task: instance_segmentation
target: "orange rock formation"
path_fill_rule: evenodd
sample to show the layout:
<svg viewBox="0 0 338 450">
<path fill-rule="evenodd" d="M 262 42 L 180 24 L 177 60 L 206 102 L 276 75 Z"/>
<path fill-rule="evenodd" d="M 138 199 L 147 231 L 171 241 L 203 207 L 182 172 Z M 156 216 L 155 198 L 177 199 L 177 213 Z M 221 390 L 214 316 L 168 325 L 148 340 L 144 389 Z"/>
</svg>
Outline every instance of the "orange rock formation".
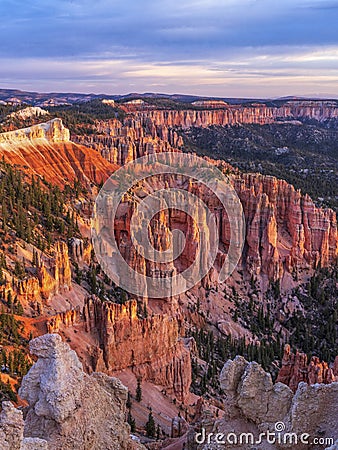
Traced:
<svg viewBox="0 0 338 450">
<path fill-rule="evenodd" d="M 335 360 L 334 367 L 330 368 L 326 362 L 322 361 L 317 357 L 313 356 L 309 362 L 306 354 L 298 352 L 292 353 L 289 345 L 286 345 L 284 351 L 282 366 L 278 374 L 277 381 L 281 382 L 287 385 L 295 392 L 300 382 L 305 382 L 309 384 L 323 383 L 328 384 L 338 380 L 338 355 Z"/>
<path fill-rule="evenodd" d="M 137 314 L 137 301 L 129 301 L 122 305 L 112 303 L 102 302 L 95 297 L 91 297 L 86 300 L 83 312 L 86 330 L 98 338 L 97 344 L 103 351 L 103 361 L 96 361 L 93 370 L 103 370 L 109 374 L 122 369 L 131 368 L 136 375 L 144 379 L 166 387 L 168 394 L 173 394 L 182 401 L 188 394 L 191 382 L 191 367 L 190 352 L 185 346 L 183 340 L 179 338 L 179 323 L 177 318 L 166 315 L 153 315 L 147 318 L 139 318 Z"/>
</svg>

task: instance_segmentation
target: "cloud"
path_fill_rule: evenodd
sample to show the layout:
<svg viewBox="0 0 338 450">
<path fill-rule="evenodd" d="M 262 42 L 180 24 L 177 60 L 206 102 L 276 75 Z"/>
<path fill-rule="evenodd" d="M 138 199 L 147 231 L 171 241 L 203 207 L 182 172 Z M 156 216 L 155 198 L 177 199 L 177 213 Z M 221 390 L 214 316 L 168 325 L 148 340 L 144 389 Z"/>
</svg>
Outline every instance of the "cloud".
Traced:
<svg viewBox="0 0 338 450">
<path fill-rule="evenodd" d="M 21 0 L 2 0 L 0 4 L 1 23 L 0 28 L 0 83 L 19 83 L 40 86 L 42 78 L 46 87 L 54 85 L 86 88 L 86 84 L 97 91 L 121 89 L 125 92 L 135 84 L 142 92 L 150 86 L 161 86 L 176 90 L 191 88 L 198 89 L 198 79 L 206 95 L 209 82 L 211 86 L 238 86 L 242 93 L 242 79 L 250 83 L 254 79 L 279 80 L 284 89 L 290 87 L 290 77 L 297 80 L 305 78 L 304 87 L 311 83 L 317 85 L 316 78 L 327 84 L 325 76 L 334 77 L 337 69 L 337 55 L 338 39 L 336 31 L 338 3 L 333 1 L 301 0 L 274 2 L 266 0 L 182 0 L 178 2 L 147 0 L 141 1 L 93 0 L 32 0 L 28 2 Z M 277 88 L 274 81 L 267 81 L 267 92 Z"/>
</svg>

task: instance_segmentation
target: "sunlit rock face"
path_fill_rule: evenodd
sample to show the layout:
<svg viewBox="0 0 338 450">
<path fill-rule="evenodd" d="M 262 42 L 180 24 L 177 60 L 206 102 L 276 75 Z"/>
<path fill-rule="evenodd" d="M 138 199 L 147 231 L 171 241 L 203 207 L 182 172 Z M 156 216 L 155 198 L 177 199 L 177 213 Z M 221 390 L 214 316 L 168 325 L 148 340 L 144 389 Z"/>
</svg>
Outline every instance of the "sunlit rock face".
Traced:
<svg viewBox="0 0 338 450">
<path fill-rule="evenodd" d="M 50 142 L 69 142 L 70 138 L 70 134 L 68 129 L 64 127 L 61 119 L 56 118 L 44 123 L 43 123 L 26 128 L 8 132 L 0 134 L 0 144 L 9 143 L 13 144 L 16 143 L 28 141 L 32 141 L 38 139 L 44 139 Z"/>
<path fill-rule="evenodd" d="M 95 151 L 74 143 L 70 141 L 70 133 L 68 129 L 64 127 L 61 119 L 53 119 L 53 120 L 26 128 L 4 133 L 0 133 L 0 155 L 6 162 L 21 168 L 27 173 L 31 175 L 43 176 L 50 183 L 58 185 L 63 188 L 65 184 L 78 180 L 88 186 L 93 182 L 97 183 L 104 182 L 113 172 L 116 168 L 102 157 Z"/>
<path fill-rule="evenodd" d="M 128 368 L 132 368 L 136 376 L 166 387 L 168 394 L 172 394 L 183 401 L 188 394 L 191 382 L 191 361 L 189 349 L 185 347 L 183 339 L 179 338 L 179 318 L 163 314 L 141 319 L 137 314 L 137 301 L 129 301 L 122 305 L 111 303 L 102 303 L 98 298 L 90 297 L 86 301 L 83 313 L 86 331 L 98 337 L 97 348 L 102 350 L 102 355 L 94 363 L 93 370 L 103 370 L 108 373 Z"/>
<path fill-rule="evenodd" d="M 305 382 L 312 385 L 312 384 L 321 383 L 327 384 L 338 381 L 338 355 L 335 359 L 333 367 L 329 367 L 328 363 L 320 360 L 317 356 L 312 356 L 309 362 L 306 354 L 299 352 L 292 353 L 289 345 L 286 344 L 282 361 L 282 366 L 278 374 L 277 380 L 289 386 L 295 392 L 300 382 Z"/>
</svg>

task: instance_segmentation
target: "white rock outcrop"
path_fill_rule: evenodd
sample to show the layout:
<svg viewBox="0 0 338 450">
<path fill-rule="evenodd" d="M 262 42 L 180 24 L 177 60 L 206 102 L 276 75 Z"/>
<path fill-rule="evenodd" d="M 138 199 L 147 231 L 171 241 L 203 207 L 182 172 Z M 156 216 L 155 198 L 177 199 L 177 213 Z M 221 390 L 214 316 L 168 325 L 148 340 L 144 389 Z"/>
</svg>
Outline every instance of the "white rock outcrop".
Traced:
<svg viewBox="0 0 338 450">
<path fill-rule="evenodd" d="M 277 442 L 270 443 L 263 439 L 262 443 L 256 446 L 262 450 L 289 449 L 305 450 L 309 448 L 317 450 L 325 448 L 323 444 L 316 443 L 313 439 L 331 439 L 334 443 L 338 438 L 338 383 L 309 385 L 301 381 L 295 395 L 287 385 L 279 382 L 274 384 L 269 373 L 265 372 L 261 366 L 255 362 L 247 362 L 242 356 L 238 356 L 233 360 L 227 360 L 220 374 L 220 384 L 225 396 L 225 417 L 217 421 L 209 432 L 213 433 L 214 438 L 217 433 L 222 433 L 225 437 L 230 433 L 235 433 L 238 437 L 242 433 L 251 433 L 257 438 L 261 432 L 280 432 L 282 437 L 287 433 L 294 433 L 299 437 L 296 445 L 294 441 Z M 202 445 L 197 448 L 205 450 L 231 448 L 235 446 L 226 443 L 219 445 L 211 439 L 211 443 L 207 445 Z M 244 443 L 234 448 L 249 449 L 255 448 L 253 443 Z M 308 437 L 308 443 L 300 443 L 300 436 L 306 433 Z M 329 449 L 336 449 L 335 444 Z"/>
<path fill-rule="evenodd" d="M 21 120 L 25 120 L 30 118 L 33 117 L 38 117 L 46 115 L 50 114 L 49 113 L 49 112 L 39 107 L 28 107 L 17 111 L 13 112 L 6 117 L 11 118 L 16 118 Z"/>
<path fill-rule="evenodd" d="M 37 438 L 23 438 L 24 427 L 23 412 L 15 408 L 11 402 L 6 401 L 2 403 L 2 410 L 0 414 L 0 450 L 48 450 L 48 446 L 47 441 Z"/>
<path fill-rule="evenodd" d="M 24 399 L 28 401 L 29 405 L 24 412 L 25 416 L 25 422 L 21 411 L 16 409 L 10 402 L 4 402 L 0 418 L 0 450 L 35 450 L 39 449 L 58 450 L 142 450 L 143 446 L 130 438 L 130 427 L 125 421 L 127 389 L 119 380 L 100 373 L 95 373 L 90 376 L 84 373 L 81 365 L 76 354 L 61 338 L 58 334 L 47 334 L 30 341 L 30 351 L 39 358 L 23 379 L 19 394 Z"/>
<path fill-rule="evenodd" d="M 70 138 L 70 133 L 68 129 L 64 127 L 61 119 L 56 118 L 44 123 L 43 123 L 29 127 L 3 133 L 0 134 L 0 144 L 5 145 L 7 144 L 12 145 L 17 143 L 21 143 L 33 141 L 37 139 L 43 139 L 53 143 L 58 142 L 69 142 Z"/>
</svg>

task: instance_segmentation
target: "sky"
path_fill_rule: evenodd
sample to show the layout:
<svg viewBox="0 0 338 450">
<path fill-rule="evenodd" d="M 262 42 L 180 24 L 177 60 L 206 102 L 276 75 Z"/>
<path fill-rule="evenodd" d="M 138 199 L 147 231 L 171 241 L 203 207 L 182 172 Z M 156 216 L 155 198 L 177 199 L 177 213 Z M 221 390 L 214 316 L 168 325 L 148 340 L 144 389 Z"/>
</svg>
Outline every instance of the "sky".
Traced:
<svg viewBox="0 0 338 450">
<path fill-rule="evenodd" d="M 117 94 L 133 92 L 154 92 L 196 94 L 201 96 L 268 98 L 293 95 L 338 97 L 338 0 L 122 0 L 0 0 L 0 87 L 43 92 L 71 92 Z"/>
</svg>

